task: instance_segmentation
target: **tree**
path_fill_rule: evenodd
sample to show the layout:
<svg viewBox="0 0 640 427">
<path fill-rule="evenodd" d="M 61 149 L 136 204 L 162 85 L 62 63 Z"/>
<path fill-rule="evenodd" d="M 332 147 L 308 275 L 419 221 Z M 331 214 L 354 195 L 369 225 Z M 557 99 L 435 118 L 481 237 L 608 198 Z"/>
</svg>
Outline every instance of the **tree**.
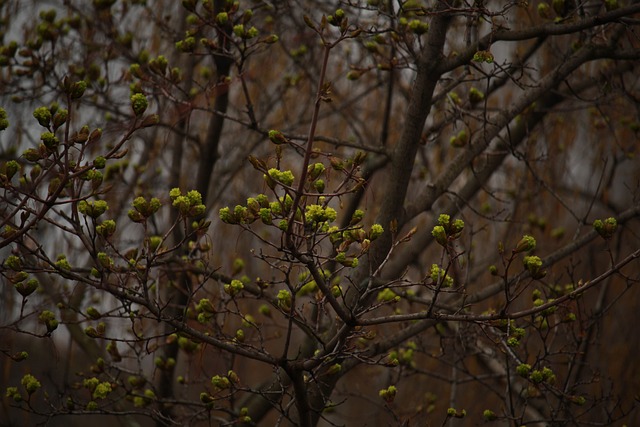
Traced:
<svg viewBox="0 0 640 427">
<path fill-rule="evenodd" d="M 638 340 L 627 327 L 637 321 L 640 192 L 638 159 L 639 2 L 631 1 L 531 2 L 471 1 L 196 1 L 95 0 L 38 2 L 2 1 L 1 216 L 2 331 L 4 424 L 86 420 L 157 425 L 408 425 L 494 422 L 503 425 L 604 425 L 637 419 Z"/>
</svg>

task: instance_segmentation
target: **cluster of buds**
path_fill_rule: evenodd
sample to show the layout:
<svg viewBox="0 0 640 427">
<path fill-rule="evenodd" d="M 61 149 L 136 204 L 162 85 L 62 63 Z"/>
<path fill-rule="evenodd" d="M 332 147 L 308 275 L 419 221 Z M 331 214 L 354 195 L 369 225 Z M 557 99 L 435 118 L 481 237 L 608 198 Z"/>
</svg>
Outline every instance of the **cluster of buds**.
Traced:
<svg viewBox="0 0 640 427">
<path fill-rule="evenodd" d="M 453 279 L 446 273 L 444 269 L 440 268 L 437 264 L 432 264 L 429 273 L 429 277 L 434 284 L 440 285 L 440 283 L 442 287 L 448 288 L 453 286 Z"/>
<path fill-rule="evenodd" d="M 604 220 L 598 219 L 593 222 L 593 227 L 599 235 L 605 239 L 610 239 L 614 234 L 617 228 L 617 221 L 614 217 L 610 217 Z"/>
<path fill-rule="evenodd" d="M 82 214 L 90 217 L 95 219 L 102 215 L 108 208 L 107 202 L 103 200 L 91 201 L 82 200 L 78 202 L 78 211 Z"/>
<path fill-rule="evenodd" d="M 537 279 L 541 279 L 546 276 L 546 271 L 541 269 L 543 264 L 541 259 L 537 256 L 524 256 L 523 262 L 525 269 L 530 273 L 532 278 Z"/>
<path fill-rule="evenodd" d="M 173 188 L 170 192 L 170 196 L 173 206 L 177 208 L 182 216 L 189 217 L 195 217 L 200 216 L 205 213 L 206 208 L 202 201 L 202 195 L 196 190 L 191 190 L 184 196 L 178 188 Z"/>
<path fill-rule="evenodd" d="M 461 234 L 464 227 L 464 222 L 460 219 L 452 221 L 449 215 L 445 214 L 440 214 L 438 220 L 438 225 L 434 226 L 431 234 L 441 246 L 446 246 L 449 241 L 457 239 Z"/>
<path fill-rule="evenodd" d="M 384 398 L 385 402 L 389 403 L 393 402 L 397 393 L 397 388 L 393 385 L 392 385 L 388 387 L 389 388 L 379 390 L 379 395 L 383 400 Z"/>
<path fill-rule="evenodd" d="M 223 288 L 225 293 L 232 297 L 236 296 L 238 293 L 244 289 L 244 285 L 243 282 L 237 279 L 233 279 L 229 284 L 225 284 Z"/>
<path fill-rule="evenodd" d="M 202 324 L 207 323 L 215 314 L 215 310 L 210 300 L 206 298 L 201 298 L 198 302 L 196 306 L 196 312 L 198 313 L 197 317 L 197 321 Z"/>
<path fill-rule="evenodd" d="M 140 223 L 145 221 L 149 217 L 158 211 L 161 206 L 160 200 L 156 198 L 152 198 L 148 200 L 141 196 L 135 198 L 132 204 L 133 208 L 128 211 L 128 216 L 132 221 Z"/>
</svg>

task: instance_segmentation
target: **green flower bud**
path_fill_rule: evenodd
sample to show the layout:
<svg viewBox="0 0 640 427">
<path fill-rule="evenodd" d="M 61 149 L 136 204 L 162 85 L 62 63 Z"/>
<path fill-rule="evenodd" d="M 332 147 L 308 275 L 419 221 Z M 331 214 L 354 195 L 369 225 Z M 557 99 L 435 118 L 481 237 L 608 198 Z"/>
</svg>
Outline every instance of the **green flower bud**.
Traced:
<svg viewBox="0 0 640 427">
<path fill-rule="evenodd" d="M 68 115 L 68 110 L 64 109 L 61 109 L 54 114 L 53 119 L 53 126 L 54 130 L 59 128 L 61 126 L 67 121 Z"/>
<path fill-rule="evenodd" d="M 5 109 L 4 108 L 0 108 L 0 131 L 2 131 L 8 128 L 9 126 L 8 116 Z"/>
<path fill-rule="evenodd" d="M 220 12 L 222 13 L 218 13 L 216 17 L 216 21 L 221 25 L 225 25 L 229 20 L 229 17 L 227 12 Z"/>
<path fill-rule="evenodd" d="M 18 271 L 22 270 L 23 266 L 23 263 L 20 257 L 13 255 L 11 255 L 5 260 L 4 264 L 5 266 L 14 271 Z"/>
<path fill-rule="evenodd" d="M 373 224 L 369 233 L 369 240 L 373 241 L 374 240 L 378 238 L 384 231 L 383 227 L 379 224 Z"/>
<path fill-rule="evenodd" d="M 379 396 L 384 399 L 387 403 L 391 403 L 394 400 L 397 393 L 397 388 L 392 385 L 387 388 L 388 389 L 383 389 L 379 391 Z"/>
<path fill-rule="evenodd" d="M 399 301 L 400 298 L 395 292 L 388 288 L 384 289 L 378 293 L 377 297 L 377 301 L 380 302 L 384 302 Z"/>
<path fill-rule="evenodd" d="M 475 104 L 484 100 L 485 96 L 483 92 L 474 87 L 472 87 L 469 92 L 469 101 L 473 104 Z"/>
<path fill-rule="evenodd" d="M 259 216 L 262 222 L 267 225 L 271 225 L 273 220 L 271 213 L 271 210 L 267 208 L 261 208 L 259 211 Z"/>
<path fill-rule="evenodd" d="M 38 107 L 33 113 L 33 115 L 37 120 L 40 125 L 48 129 L 52 118 L 52 115 L 50 109 L 46 107 Z"/>
<path fill-rule="evenodd" d="M 546 19 L 550 18 L 551 14 L 550 13 L 550 8 L 547 2 L 542 2 L 537 5 L 537 12 L 539 16 Z"/>
<path fill-rule="evenodd" d="M 287 290 L 280 290 L 277 295 L 277 302 L 279 307 L 284 311 L 288 313 L 291 312 L 292 306 L 292 298 L 291 293 Z"/>
<path fill-rule="evenodd" d="M 37 290 L 40 282 L 36 279 L 31 279 L 27 281 L 20 281 L 14 285 L 15 289 L 24 297 L 26 297 L 30 295 Z"/>
<path fill-rule="evenodd" d="M 41 384 L 33 375 L 29 374 L 26 374 L 22 377 L 21 382 L 22 385 L 30 396 L 32 394 L 35 392 L 40 388 L 41 388 Z"/>
<path fill-rule="evenodd" d="M 498 274 L 498 270 L 496 266 L 495 265 L 491 265 L 490 267 L 489 265 L 489 271 L 492 276 L 496 276 Z"/>
<path fill-rule="evenodd" d="M 309 179 L 312 181 L 318 178 L 325 170 L 325 166 L 321 163 L 316 163 L 308 166 L 307 171 Z"/>
<path fill-rule="evenodd" d="M 230 296 L 233 297 L 239 293 L 240 291 L 244 289 L 244 285 L 240 280 L 234 279 L 229 284 L 225 284 L 223 288 L 225 292 L 226 293 Z"/>
<path fill-rule="evenodd" d="M 53 133 L 49 132 L 46 132 L 41 135 L 41 139 L 46 148 L 52 150 L 58 146 L 60 141 L 59 140 Z"/>
<path fill-rule="evenodd" d="M 236 224 L 238 221 L 235 220 L 234 216 L 229 207 L 224 207 L 219 210 L 219 218 L 224 222 L 228 224 Z"/>
<path fill-rule="evenodd" d="M 238 24 L 233 27 L 233 33 L 238 37 L 244 37 L 245 33 L 244 25 L 242 24 Z"/>
<path fill-rule="evenodd" d="M 87 83 L 85 81 L 81 80 L 80 81 L 73 83 L 70 88 L 69 92 L 68 92 L 72 100 L 73 99 L 78 99 L 82 97 L 87 87 Z"/>
<path fill-rule="evenodd" d="M 413 19 L 415 20 L 411 20 L 408 24 L 409 29 L 414 33 L 419 35 L 423 34 L 427 32 L 429 28 L 429 24 L 421 21 L 417 19 Z"/>
<path fill-rule="evenodd" d="M 216 375 L 211 378 L 211 382 L 214 387 L 218 389 L 222 390 L 230 388 L 231 384 L 230 380 L 226 377 L 218 375 Z"/>
<path fill-rule="evenodd" d="M 262 304 L 259 308 L 258 310 L 260 314 L 267 317 L 271 317 L 271 310 L 269 306 L 265 304 Z"/>
<path fill-rule="evenodd" d="M 57 321 L 53 312 L 47 310 L 43 310 L 38 317 L 40 322 L 45 324 L 48 333 L 50 333 L 57 329 L 59 322 Z"/>
<path fill-rule="evenodd" d="M 485 421 L 493 421 L 497 419 L 497 415 L 492 411 L 488 409 L 487 409 L 483 411 L 483 417 Z"/>
<path fill-rule="evenodd" d="M 522 377 L 524 377 L 528 376 L 531 371 L 531 365 L 530 365 L 526 363 L 522 363 L 516 367 L 516 373 Z"/>
<path fill-rule="evenodd" d="M 108 269 L 113 267 L 113 261 L 107 254 L 103 252 L 99 252 L 98 254 L 97 252 L 97 259 L 99 263 L 103 268 L 107 268 Z"/>
<path fill-rule="evenodd" d="M 100 382 L 95 388 L 92 395 L 94 399 L 105 399 L 112 390 L 112 385 L 108 382 Z"/>
<path fill-rule="evenodd" d="M 526 269 L 531 275 L 535 279 L 541 279 L 546 275 L 546 271 L 541 271 L 542 264 L 542 260 L 537 256 L 524 256 L 523 263 Z"/>
<path fill-rule="evenodd" d="M 593 222 L 593 227 L 599 235 L 605 239 L 609 239 L 614 235 L 617 228 L 617 221 L 614 217 L 609 217 L 603 221 L 598 219 Z"/>
<path fill-rule="evenodd" d="M 444 226 L 438 225 L 438 226 L 434 226 L 434 227 L 431 234 L 440 245 L 445 246 L 447 245 L 448 241 Z"/>
<path fill-rule="evenodd" d="M 278 145 L 288 143 L 289 141 L 284 135 L 283 133 L 277 130 L 269 130 L 268 135 L 269 138 L 274 144 Z"/>
<path fill-rule="evenodd" d="M 529 235 L 524 235 L 520 241 L 518 243 L 513 251 L 514 254 L 524 252 L 528 252 L 536 248 L 536 239 Z"/>
<path fill-rule="evenodd" d="M 142 116 L 148 107 L 148 103 L 147 99 L 144 95 L 140 93 L 132 94 L 130 98 L 131 101 L 131 105 L 135 115 L 138 117 Z"/>
</svg>

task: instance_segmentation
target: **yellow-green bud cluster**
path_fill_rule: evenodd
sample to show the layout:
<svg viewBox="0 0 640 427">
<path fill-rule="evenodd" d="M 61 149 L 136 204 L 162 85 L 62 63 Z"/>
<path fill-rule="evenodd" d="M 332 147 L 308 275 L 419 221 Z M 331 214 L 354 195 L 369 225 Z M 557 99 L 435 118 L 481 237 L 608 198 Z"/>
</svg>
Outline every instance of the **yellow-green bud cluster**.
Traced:
<svg viewBox="0 0 640 427">
<path fill-rule="evenodd" d="M 325 207 L 316 204 L 306 205 L 305 212 L 305 220 L 308 224 L 315 225 L 319 223 L 324 222 L 330 223 L 336 220 L 337 216 L 337 212 L 333 208 L 329 207 Z"/>
<path fill-rule="evenodd" d="M 232 297 L 236 296 L 238 293 L 244 289 L 244 285 L 241 280 L 235 279 L 228 284 L 225 284 L 223 288 L 225 293 Z"/>
<path fill-rule="evenodd" d="M 605 239 L 610 239 L 614 234 L 617 228 L 617 221 L 614 217 L 610 217 L 604 220 L 597 219 L 593 223 L 593 227 L 599 235 Z"/>
<path fill-rule="evenodd" d="M 128 216 L 132 221 L 137 222 L 142 222 L 152 215 L 158 211 L 161 206 L 161 203 L 159 199 L 155 198 L 148 200 L 141 196 L 140 196 L 135 198 L 132 204 L 133 208 L 128 211 Z"/>
<path fill-rule="evenodd" d="M 8 116 L 6 111 L 4 108 L 0 108 L 0 131 L 2 131 L 8 128 L 9 126 Z"/>
<path fill-rule="evenodd" d="M 177 208 L 182 216 L 189 217 L 195 217 L 204 214 L 206 208 L 202 201 L 202 195 L 196 190 L 191 190 L 184 196 L 179 189 L 175 188 L 170 191 L 170 197 L 172 201 L 172 206 Z"/>
<path fill-rule="evenodd" d="M 460 218 L 452 221 L 449 215 L 445 214 L 440 214 L 438 220 L 438 225 L 434 226 L 431 234 L 440 245 L 446 246 L 449 241 L 459 237 L 464 227 L 464 223 Z"/>
<path fill-rule="evenodd" d="M 49 128 L 51 121 L 52 117 L 51 110 L 46 107 L 39 107 L 34 110 L 33 115 L 36 119 L 40 125 L 46 128 Z"/>
<path fill-rule="evenodd" d="M 392 385 L 388 387 L 389 388 L 379 390 L 379 396 L 383 399 L 388 403 L 390 403 L 394 400 L 397 393 L 397 388 Z"/>
<path fill-rule="evenodd" d="M 82 214 L 90 217 L 95 219 L 102 215 L 108 208 L 107 202 L 103 200 L 91 201 L 82 200 L 78 202 L 78 211 Z"/>
<path fill-rule="evenodd" d="M 141 93 L 136 93 L 130 96 L 131 106 L 135 115 L 138 117 L 142 116 L 146 110 L 148 106 L 148 101 L 146 97 Z"/>
<path fill-rule="evenodd" d="M 534 370 L 530 373 L 529 378 L 533 383 L 538 384 L 545 382 L 550 384 L 554 383 L 556 378 L 555 375 L 551 369 L 547 367 L 542 368 L 544 369 L 538 370 Z"/>
<path fill-rule="evenodd" d="M 277 297 L 277 303 L 279 308 L 288 313 L 291 312 L 292 308 L 292 297 L 291 293 L 287 290 L 282 289 L 278 292 Z"/>
<path fill-rule="evenodd" d="M 57 329 L 59 322 L 55 317 L 54 313 L 48 310 L 44 310 L 39 314 L 38 318 L 41 323 L 45 324 L 48 333 L 50 333 Z"/>
<path fill-rule="evenodd" d="M 530 273 L 532 278 L 537 279 L 541 279 L 546 275 L 546 271 L 542 270 L 542 260 L 537 256 L 524 256 L 523 262 L 525 269 Z"/>
<path fill-rule="evenodd" d="M 385 288 L 378 293 L 377 297 L 377 301 L 380 302 L 399 302 L 401 298 L 392 290 L 388 288 Z"/>
<path fill-rule="evenodd" d="M 22 385 L 29 395 L 33 394 L 36 391 L 41 387 L 41 383 L 32 375 L 30 374 L 26 374 L 21 378 L 21 383 Z"/>
<path fill-rule="evenodd" d="M 294 180 L 294 175 L 290 170 L 282 171 L 275 168 L 268 169 L 268 177 L 264 177 L 269 182 L 269 178 L 274 181 L 279 182 L 287 186 L 291 186 Z M 274 187 L 269 186 L 272 188 Z"/>
<path fill-rule="evenodd" d="M 513 254 L 524 252 L 529 252 L 536 248 L 536 239 L 529 235 L 524 235 L 513 250 Z"/>
<path fill-rule="evenodd" d="M 446 273 L 444 269 L 440 268 L 437 264 L 432 264 L 429 271 L 429 277 L 433 283 L 437 285 L 441 284 L 442 287 L 449 287 L 453 286 L 453 279 Z"/>
</svg>

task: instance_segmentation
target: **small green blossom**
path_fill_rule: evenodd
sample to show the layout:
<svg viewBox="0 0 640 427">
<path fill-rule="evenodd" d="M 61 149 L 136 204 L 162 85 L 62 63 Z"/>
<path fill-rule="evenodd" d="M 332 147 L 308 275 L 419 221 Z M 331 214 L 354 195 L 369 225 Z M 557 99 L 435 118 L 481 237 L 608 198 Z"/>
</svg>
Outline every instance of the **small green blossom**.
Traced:
<svg viewBox="0 0 640 427">
<path fill-rule="evenodd" d="M 531 275 L 535 279 L 540 279 L 546 275 L 546 272 L 541 270 L 543 264 L 541 259 L 537 256 L 524 256 L 523 263 L 526 269 Z"/>
<path fill-rule="evenodd" d="M 8 116 L 6 111 L 4 108 L 0 108 L 0 131 L 2 131 L 8 128 L 9 126 Z"/>
<path fill-rule="evenodd" d="M 39 281 L 34 278 L 26 281 L 22 281 L 15 283 L 14 287 L 23 297 L 27 297 L 37 290 L 39 286 Z"/>
<path fill-rule="evenodd" d="M 224 207 L 219 210 L 219 218 L 224 222 L 228 224 L 234 224 L 238 222 L 235 220 L 234 216 L 229 207 Z"/>
<path fill-rule="evenodd" d="M 497 419 L 497 415 L 492 411 L 488 409 L 487 409 L 483 411 L 483 417 L 485 421 L 493 421 Z"/>
<path fill-rule="evenodd" d="M 478 89 L 474 87 L 472 87 L 469 92 L 469 101 L 473 104 L 483 101 L 485 97 L 484 93 Z"/>
<path fill-rule="evenodd" d="M 33 375 L 29 374 L 26 374 L 22 377 L 21 382 L 22 385 L 30 396 L 32 394 L 36 391 L 40 388 L 41 388 L 41 384 Z"/>
<path fill-rule="evenodd" d="M 136 93 L 130 96 L 131 105 L 135 115 L 138 117 L 142 116 L 146 110 L 148 106 L 148 100 L 142 93 Z"/>
<path fill-rule="evenodd" d="M 396 302 L 400 300 L 400 297 L 392 290 L 388 288 L 384 289 L 378 293 L 377 297 L 377 301 L 380 302 L 387 302 L 396 301 Z"/>
<path fill-rule="evenodd" d="M 73 99 L 78 99 L 82 97 L 87 87 L 87 82 L 83 80 L 74 83 L 70 88 L 69 94 L 72 100 Z"/>
<path fill-rule="evenodd" d="M 48 333 L 50 333 L 57 329 L 59 322 L 55 317 L 54 313 L 48 310 L 43 310 L 38 317 L 40 322 L 45 324 Z"/>
<path fill-rule="evenodd" d="M 277 298 L 277 303 L 280 308 L 287 313 L 291 311 L 292 307 L 292 297 L 291 293 L 287 290 L 282 290 L 278 291 Z"/>
<path fill-rule="evenodd" d="M 442 225 L 438 225 L 433 228 L 431 235 L 435 238 L 436 242 L 445 247 L 448 241 L 445 229 Z"/>
<path fill-rule="evenodd" d="M 275 168 L 268 169 L 268 176 L 275 181 L 277 181 L 287 186 L 289 186 L 293 183 L 294 179 L 293 173 L 289 170 L 285 171 L 281 171 Z"/>
<path fill-rule="evenodd" d="M 23 263 L 20 257 L 13 255 L 11 255 L 5 260 L 4 264 L 5 266 L 14 271 L 18 271 L 22 270 L 23 266 Z"/>
<path fill-rule="evenodd" d="M 241 280 L 233 279 L 230 284 L 225 284 L 223 288 L 224 288 L 225 293 L 226 293 L 232 297 L 233 297 L 239 293 L 240 291 L 244 289 L 244 285 Z"/>
<path fill-rule="evenodd" d="M 44 145 L 49 149 L 53 149 L 58 146 L 60 142 L 59 140 L 53 133 L 49 132 L 45 132 L 41 134 L 41 139 Z"/>
<path fill-rule="evenodd" d="M 277 130 L 269 130 L 268 135 L 268 136 L 271 141 L 272 142 L 277 145 L 284 144 L 288 142 L 288 140 L 284 135 L 283 133 Z"/>
<path fill-rule="evenodd" d="M 90 217 L 95 219 L 102 215 L 108 208 L 108 203 L 104 200 L 90 201 L 82 200 L 78 202 L 78 211 L 82 214 Z"/>
<path fill-rule="evenodd" d="M 320 205 L 313 204 L 307 206 L 305 210 L 305 219 L 307 223 L 314 224 L 321 222 L 326 222 L 330 223 L 336 220 L 337 216 L 337 212 L 333 208 L 329 207 L 324 207 Z"/>
<path fill-rule="evenodd" d="M 22 401 L 22 396 L 19 391 L 17 387 L 7 387 L 5 396 L 9 398 L 13 399 L 14 402 L 18 403 Z"/>
<path fill-rule="evenodd" d="M 536 248 L 536 239 L 529 235 L 524 235 L 521 240 L 517 244 L 515 249 L 513 249 L 513 253 L 529 252 Z"/>
<path fill-rule="evenodd" d="M 71 267 L 65 255 L 59 255 L 55 263 L 55 266 L 61 270 L 67 271 L 71 271 Z"/>
<path fill-rule="evenodd" d="M 101 382 L 94 388 L 93 393 L 92 395 L 94 399 L 105 399 L 112 390 L 112 385 L 108 382 Z"/>
<path fill-rule="evenodd" d="M 231 385 L 231 383 L 229 379 L 225 376 L 216 375 L 211 378 L 211 382 L 214 387 L 221 390 L 228 389 Z"/>
<path fill-rule="evenodd" d="M 415 20 L 411 20 L 408 24 L 409 29 L 414 33 L 419 35 L 427 32 L 429 28 L 429 24 L 421 21 L 417 19 L 413 19 Z"/>
<path fill-rule="evenodd" d="M 46 107 L 38 107 L 33 113 L 34 118 L 36 118 L 39 124 L 48 129 L 51 122 L 52 116 L 50 109 Z"/>
<path fill-rule="evenodd" d="M 379 396 L 389 403 L 393 402 L 397 393 L 397 388 L 392 385 L 385 389 L 379 390 Z"/>
<path fill-rule="evenodd" d="M 262 222 L 267 225 L 271 225 L 273 220 L 271 213 L 271 210 L 267 208 L 261 208 L 259 211 L 259 216 Z"/>
<path fill-rule="evenodd" d="M 614 217 L 609 217 L 603 221 L 599 219 L 593 222 L 593 227 L 599 235 L 605 239 L 611 238 L 614 234 L 617 228 L 617 221 Z"/>
<path fill-rule="evenodd" d="M 527 364 L 521 364 L 517 366 L 516 369 L 517 374 L 523 377 L 527 377 L 530 374 L 531 370 L 531 365 Z"/>
<path fill-rule="evenodd" d="M 227 12 L 221 12 L 216 15 L 216 20 L 220 25 L 224 25 L 229 21 L 229 17 Z"/>
<path fill-rule="evenodd" d="M 450 276 L 446 274 L 445 270 L 441 268 L 436 264 L 432 264 L 429 272 L 429 276 L 432 281 L 436 284 L 442 284 L 443 287 L 449 287 L 453 286 L 453 280 Z"/>
</svg>

